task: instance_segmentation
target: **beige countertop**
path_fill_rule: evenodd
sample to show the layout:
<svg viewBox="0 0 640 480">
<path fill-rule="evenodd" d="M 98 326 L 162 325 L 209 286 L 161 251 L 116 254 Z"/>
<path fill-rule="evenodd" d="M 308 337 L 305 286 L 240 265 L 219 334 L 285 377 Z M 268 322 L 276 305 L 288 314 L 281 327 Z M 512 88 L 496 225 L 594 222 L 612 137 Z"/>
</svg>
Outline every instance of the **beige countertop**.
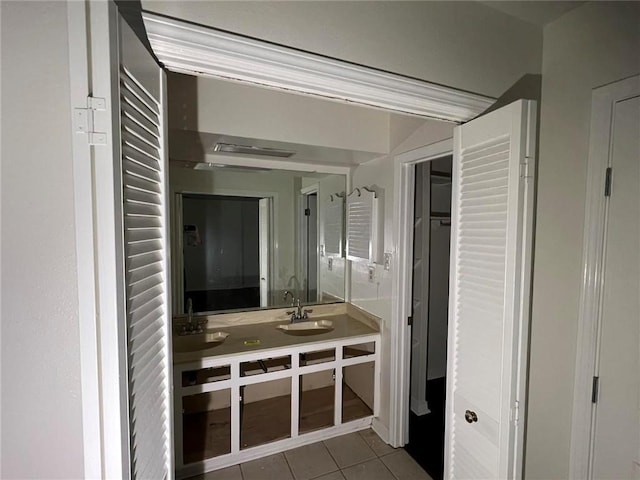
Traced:
<svg viewBox="0 0 640 480">
<path fill-rule="evenodd" d="M 315 335 L 295 335 L 287 334 L 275 327 L 288 323 L 287 319 L 253 324 L 229 325 L 208 325 L 205 333 L 185 336 L 173 335 L 173 364 L 192 362 L 211 357 L 228 356 L 296 345 L 319 343 L 353 337 L 369 335 L 379 333 L 377 318 L 352 307 L 345 309 L 345 313 L 340 313 L 325 315 L 311 315 L 308 321 L 323 320 L 333 320 L 333 330 Z M 225 341 L 210 348 L 202 349 L 206 333 L 212 333 L 222 331 L 229 334 Z"/>
</svg>

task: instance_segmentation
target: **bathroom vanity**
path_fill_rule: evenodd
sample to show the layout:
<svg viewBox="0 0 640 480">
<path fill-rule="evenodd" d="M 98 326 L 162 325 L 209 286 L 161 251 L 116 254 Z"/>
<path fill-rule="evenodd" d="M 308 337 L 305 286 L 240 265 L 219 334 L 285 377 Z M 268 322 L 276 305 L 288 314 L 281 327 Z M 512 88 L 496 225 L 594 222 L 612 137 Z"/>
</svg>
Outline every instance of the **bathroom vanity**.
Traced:
<svg viewBox="0 0 640 480">
<path fill-rule="evenodd" d="M 318 306 L 306 323 L 291 323 L 285 309 L 231 314 L 210 315 L 204 333 L 184 336 L 174 335 L 174 384 L 176 475 L 181 478 L 239 463 L 353 431 L 367 428 L 378 413 L 379 405 L 380 338 L 379 319 L 348 304 Z"/>
</svg>

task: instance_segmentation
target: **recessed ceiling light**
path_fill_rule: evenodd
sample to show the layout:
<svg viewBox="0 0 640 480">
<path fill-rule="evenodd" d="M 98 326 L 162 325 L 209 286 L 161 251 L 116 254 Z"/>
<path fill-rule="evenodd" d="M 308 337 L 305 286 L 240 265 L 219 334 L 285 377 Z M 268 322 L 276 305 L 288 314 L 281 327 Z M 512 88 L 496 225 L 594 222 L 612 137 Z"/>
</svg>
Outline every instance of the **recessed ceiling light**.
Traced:
<svg viewBox="0 0 640 480">
<path fill-rule="evenodd" d="M 222 143 L 216 143 L 213 148 L 213 152 L 253 155 L 267 156 L 285 158 L 290 157 L 296 153 L 295 151 L 281 149 L 261 147 L 246 145 L 242 145 Z"/>
</svg>

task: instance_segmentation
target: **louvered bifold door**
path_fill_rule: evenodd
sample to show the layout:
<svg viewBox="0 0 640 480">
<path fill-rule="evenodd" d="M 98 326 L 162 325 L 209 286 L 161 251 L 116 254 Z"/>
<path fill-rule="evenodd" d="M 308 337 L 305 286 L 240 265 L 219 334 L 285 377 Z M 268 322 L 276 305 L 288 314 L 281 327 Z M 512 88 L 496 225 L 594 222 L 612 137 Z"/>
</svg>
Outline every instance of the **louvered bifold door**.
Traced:
<svg viewBox="0 0 640 480">
<path fill-rule="evenodd" d="M 534 163 L 535 101 L 518 101 L 455 129 L 453 182 L 450 298 L 445 461 L 445 477 L 452 479 L 492 479 L 521 477 L 522 427 L 529 315 L 532 206 Z"/>
<path fill-rule="evenodd" d="M 138 479 L 160 479 L 172 477 L 172 453 L 169 332 L 167 245 L 166 172 L 164 116 L 163 112 L 164 74 L 125 23 L 120 21 L 120 106 L 125 264 L 126 276 L 126 303 L 131 465 L 132 477 Z"/>
<path fill-rule="evenodd" d="M 355 190 L 346 197 L 346 256 L 349 261 L 365 261 L 373 264 L 379 260 L 380 228 L 377 193 L 365 187 L 353 189 Z"/>
</svg>

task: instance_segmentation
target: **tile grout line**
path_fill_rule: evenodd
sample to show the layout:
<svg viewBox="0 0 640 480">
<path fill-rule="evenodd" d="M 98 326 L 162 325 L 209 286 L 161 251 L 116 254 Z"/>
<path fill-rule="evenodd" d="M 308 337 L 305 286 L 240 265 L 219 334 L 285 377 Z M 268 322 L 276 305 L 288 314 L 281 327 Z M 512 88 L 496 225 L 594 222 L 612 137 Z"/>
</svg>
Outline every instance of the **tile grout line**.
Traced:
<svg viewBox="0 0 640 480">
<path fill-rule="evenodd" d="M 332 455 L 331 451 L 326 444 L 324 440 L 320 442 L 326 450 L 333 461 L 337 468 L 337 470 L 330 472 L 326 473 L 328 474 L 333 473 L 337 471 L 341 473 L 343 479 L 346 478 L 342 472 L 342 468 L 339 465 L 336 458 Z M 323 475 L 319 476 L 314 478 L 318 478 L 322 476 Z"/>
<path fill-rule="evenodd" d="M 307 480 L 313 480 L 332 473 L 339 471 L 341 472 L 340 468 L 337 463 L 335 459 L 331 454 L 331 453 L 324 443 L 324 441 L 320 441 L 313 444 L 307 445 L 309 446 L 317 444 L 322 444 L 322 445 L 330 456 L 336 466 L 337 469 L 310 478 Z M 291 472 L 294 480 L 298 480 L 295 475 L 287 459 L 286 452 L 292 450 L 286 450 L 283 454 Z"/>
<path fill-rule="evenodd" d="M 324 447 L 327 451 L 334 462 L 340 471 L 342 470 L 342 469 L 338 463 L 336 458 L 335 458 L 326 444 L 326 442 L 324 441 L 320 442 L 322 443 Z"/>
<path fill-rule="evenodd" d="M 346 475 L 344 474 L 344 470 L 350 468 L 363 464 L 376 459 L 381 459 L 376 452 L 369 444 L 366 440 L 360 433 L 367 430 L 360 430 L 362 431 L 352 432 L 357 434 L 360 439 L 362 440 L 369 450 L 373 453 L 375 458 L 370 459 L 366 460 L 350 465 L 343 467 L 339 467 L 337 460 L 331 453 L 330 449 L 326 446 L 325 441 L 321 441 L 338 467 L 343 479 L 346 479 Z M 394 479 L 399 480 L 388 468 L 384 463 L 380 460 L 383 465 L 389 472 Z"/>
<path fill-rule="evenodd" d="M 293 480 L 297 480 L 295 475 L 289 462 L 286 455 L 286 450 L 285 452 L 281 452 L 281 453 L 290 472 Z"/>
<path fill-rule="evenodd" d="M 379 458 L 379 459 L 382 464 L 389 472 L 393 478 L 397 480 L 401 480 L 399 476 L 395 475 L 393 471 L 391 471 L 389 467 L 382 461 L 380 457 Z"/>
</svg>

